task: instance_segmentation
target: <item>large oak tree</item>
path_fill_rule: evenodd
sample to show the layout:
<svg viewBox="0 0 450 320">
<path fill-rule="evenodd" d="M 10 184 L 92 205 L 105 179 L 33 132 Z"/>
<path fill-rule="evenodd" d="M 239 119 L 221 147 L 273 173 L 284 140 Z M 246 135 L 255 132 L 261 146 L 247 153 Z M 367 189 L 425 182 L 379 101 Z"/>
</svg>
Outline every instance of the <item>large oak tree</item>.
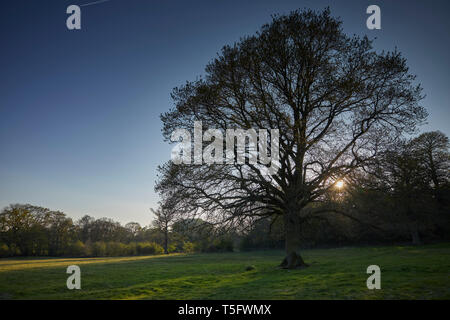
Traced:
<svg viewBox="0 0 450 320">
<path fill-rule="evenodd" d="M 246 163 L 195 165 L 167 163 L 160 167 L 160 174 L 156 189 L 164 197 L 176 198 L 179 211 L 186 215 L 193 214 L 204 215 L 211 222 L 233 223 L 238 227 L 246 219 L 273 216 L 282 218 L 284 223 L 286 257 L 282 263 L 282 267 L 291 268 L 306 266 L 298 251 L 301 244 L 299 236 L 302 224 L 311 213 L 304 214 L 311 203 L 322 200 L 324 196 L 336 182 L 374 158 L 393 139 L 405 132 L 412 132 L 417 124 L 426 118 L 426 111 L 418 104 L 422 97 L 420 85 L 414 84 L 415 77 L 409 73 L 406 61 L 399 52 L 376 52 L 367 37 L 347 36 L 342 29 L 342 22 L 330 15 L 330 10 L 319 12 L 309 10 L 292 12 L 288 15 L 275 16 L 254 35 L 243 38 L 232 46 L 225 46 L 215 59 L 207 65 L 205 76 L 196 81 L 189 82 L 173 91 L 174 108 L 162 116 L 164 138 L 169 141 L 173 131 L 182 128 L 193 131 L 194 121 L 202 121 L 204 129 L 279 129 L 279 160 L 277 173 L 268 176 L 265 165 L 251 163 L 247 156 Z"/>
</svg>

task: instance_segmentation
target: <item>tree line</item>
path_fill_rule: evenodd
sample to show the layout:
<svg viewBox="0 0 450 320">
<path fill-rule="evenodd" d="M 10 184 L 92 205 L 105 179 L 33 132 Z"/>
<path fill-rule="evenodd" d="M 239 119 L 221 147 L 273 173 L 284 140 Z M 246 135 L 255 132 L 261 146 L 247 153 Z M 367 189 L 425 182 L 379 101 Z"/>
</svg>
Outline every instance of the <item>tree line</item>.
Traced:
<svg viewBox="0 0 450 320">
<path fill-rule="evenodd" d="M 325 195 L 323 201 L 306 207 L 302 230 L 298 233 L 304 247 L 399 243 L 420 244 L 424 242 L 449 240 L 450 230 L 450 158 L 448 137 L 440 131 L 425 132 L 414 138 L 398 141 L 372 161 L 365 171 L 359 171 L 345 177 L 341 186 L 330 189 Z M 149 226 L 143 226 L 133 221 L 124 225 L 107 218 L 95 219 L 87 214 L 75 222 L 63 212 L 32 205 L 15 204 L 5 208 L 0 214 L 0 257 L 15 256 L 70 256 L 83 257 L 144 255 L 181 252 L 218 252 L 238 250 L 271 249 L 281 249 L 285 245 L 283 220 L 276 217 L 250 219 L 241 224 L 240 228 L 224 228 L 222 224 L 216 224 L 200 219 L 186 219 L 182 212 L 177 211 L 171 197 L 153 212 L 154 218 Z"/>
<path fill-rule="evenodd" d="M 132 222 L 123 225 L 108 218 L 95 219 L 87 214 L 75 222 L 63 212 L 26 204 L 13 204 L 3 209 L 0 215 L 0 257 L 17 256 L 62 256 L 85 257 L 116 256 L 147 255 L 180 252 L 206 252 L 231 250 L 230 242 L 223 238 L 212 238 L 213 225 L 209 227 L 202 225 L 202 231 L 195 231 L 186 225 L 193 226 L 201 221 L 178 221 L 170 224 L 170 230 L 164 229 L 161 223 L 161 218 L 156 217 L 149 226 L 142 226 L 138 223 Z"/>
</svg>

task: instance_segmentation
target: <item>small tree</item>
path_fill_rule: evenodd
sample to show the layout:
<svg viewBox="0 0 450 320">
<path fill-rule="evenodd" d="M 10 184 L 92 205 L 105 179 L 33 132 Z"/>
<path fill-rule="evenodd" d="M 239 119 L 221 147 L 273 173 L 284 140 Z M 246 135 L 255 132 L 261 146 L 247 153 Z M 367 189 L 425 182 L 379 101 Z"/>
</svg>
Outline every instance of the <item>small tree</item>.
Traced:
<svg viewBox="0 0 450 320">
<path fill-rule="evenodd" d="M 151 212 L 155 215 L 155 219 L 153 221 L 154 226 L 158 228 L 164 235 L 164 253 L 168 255 L 169 239 L 169 231 L 173 224 L 176 220 L 176 211 L 170 205 L 166 204 L 155 210 L 151 208 Z"/>
<path fill-rule="evenodd" d="M 138 237 L 142 230 L 142 228 L 140 224 L 136 222 L 128 222 L 124 227 L 127 233 L 127 239 L 129 242 L 132 241 L 136 241 Z"/>
</svg>

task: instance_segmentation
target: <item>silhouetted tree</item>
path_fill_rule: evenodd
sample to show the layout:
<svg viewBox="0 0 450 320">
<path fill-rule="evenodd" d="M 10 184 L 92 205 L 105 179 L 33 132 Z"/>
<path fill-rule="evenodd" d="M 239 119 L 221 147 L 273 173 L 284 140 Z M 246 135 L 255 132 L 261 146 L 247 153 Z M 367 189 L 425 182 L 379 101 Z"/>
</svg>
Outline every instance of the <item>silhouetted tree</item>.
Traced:
<svg viewBox="0 0 450 320">
<path fill-rule="evenodd" d="M 449 165 L 448 139 L 442 132 L 426 132 L 414 139 L 398 141 L 378 157 L 371 168 L 369 178 L 372 182 L 371 184 L 390 198 L 393 203 L 395 209 L 392 214 L 398 217 L 397 220 L 405 224 L 410 232 L 413 244 L 421 244 L 419 227 L 439 220 L 439 202 L 443 201 L 439 195 L 442 187 L 448 185 L 449 181 L 448 169 Z"/>
<path fill-rule="evenodd" d="M 414 153 L 414 157 L 418 158 L 419 160 L 425 168 L 427 174 L 432 183 L 435 194 L 438 200 L 442 201 L 443 199 L 441 191 L 444 186 L 447 186 L 450 180 L 450 157 L 449 148 L 450 146 L 448 137 L 443 133 L 439 131 L 433 131 L 424 133 L 413 139 L 410 143 L 410 147 Z"/>
<path fill-rule="evenodd" d="M 166 204 L 155 210 L 151 209 L 152 212 L 155 216 L 155 220 L 154 218 L 153 223 L 164 235 L 164 244 L 163 246 L 165 254 L 168 254 L 168 245 L 170 228 L 176 220 L 177 215 L 173 207 L 167 204 Z"/>
<path fill-rule="evenodd" d="M 245 37 L 232 46 L 225 46 L 217 58 L 207 65 L 205 77 L 175 89 L 172 96 L 176 107 L 162 116 L 164 138 L 169 141 L 174 130 L 182 128 L 192 132 L 196 121 L 202 121 L 204 127 L 215 129 L 279 129 L 280 137 L 279 141 L 280 157 L 275 175 L 267 174 L 268 165 L 252 163 L 248 152 L 244 163 L 201 165 L 176 165 L 170 162 L 160 167 L 160 175 L 156 190 L 162 194 L 169 193 L 178 197 L 177 205 L 185 216 L 201 215 L 213 223 L 226 223 L 238 226 L 247 218 L 263 217 L 279 215 L 284 223 L 286 257 L 281 265 L 286 268 L 303 267 L 305 263 L 298 252 L 301 243 L 299 235 L 305 218 L 305 208 L 314 202 L 321 201 L 328 190 L 334 186 L 336 180 L 349 174 L 375 157 L 393 137 L 412 131 L 417 123 L 426 118 L 426 112 L 418 103 L 421 98 L 421 88 L 413 84 L 415 77 L 408 72 L 406 61 L 398 51 L 376 53 L 369 38 L 349 37 L 343 33 L 341 20 L 329 16 L 331 12 L 327 9 L 322 12 L 307 10 L 294 12 L 285 16 L 274 16 L 271 23 L 264 25 L 256 35 Z M 267 143 L 272 148 L 271 139 L 258 140 L 258 144 Z"/>
</svg>

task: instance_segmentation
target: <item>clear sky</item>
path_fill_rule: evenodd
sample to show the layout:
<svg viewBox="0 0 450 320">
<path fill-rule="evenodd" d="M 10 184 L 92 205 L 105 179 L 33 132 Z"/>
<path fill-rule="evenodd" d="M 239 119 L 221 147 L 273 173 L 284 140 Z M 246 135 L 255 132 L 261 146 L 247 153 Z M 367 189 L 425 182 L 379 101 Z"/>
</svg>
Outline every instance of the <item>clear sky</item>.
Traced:
<svg viewBox="0 0 450 320">
<path fill-rule="evenodd" d="M 450 1 L 356 1 L 208 0 L 112 0 L 82 8 L 81 31 L 69 31 L 66 27 L 66 8 L 71 4 L 82 5 L 96 0 L 11 0 L 0 2 L 0 208 L 12 203 L 28 203 L 61 210 L 76 219 L 87 213 L 95 217 L 109 217 L 124 223 L 134 220 L 146 226 L 151 220 L 149 208 L 156 206 L 158 198 L 153 190 L 157 166 L 170 159 L 170 146 L 163 142 L 159 114 L 171 108 L 170 91 L 175 87 L 202 74 L 205 66 L 225 44 L 231 44 L 244 35 L 252 34 L 275 13 L 287 13 L 292 10 L 305 7 L 319 9 L 330 6 L 332 14 L 343 19 L 345 32 L 376 37 L 375 47 L 379 50 L 397 48 L 407 57 L 411 71 L 417 75 L 427 97 L 423 102 L 430 114 L 428 123 L 422 130 L 440 130 L 450 136 L 449 116 L 450 84 L 449 61 Z M 366 7 L 375 3 L 381 7 L 381 30 L 367 30 L 366 25 Z"/>
</svg>

